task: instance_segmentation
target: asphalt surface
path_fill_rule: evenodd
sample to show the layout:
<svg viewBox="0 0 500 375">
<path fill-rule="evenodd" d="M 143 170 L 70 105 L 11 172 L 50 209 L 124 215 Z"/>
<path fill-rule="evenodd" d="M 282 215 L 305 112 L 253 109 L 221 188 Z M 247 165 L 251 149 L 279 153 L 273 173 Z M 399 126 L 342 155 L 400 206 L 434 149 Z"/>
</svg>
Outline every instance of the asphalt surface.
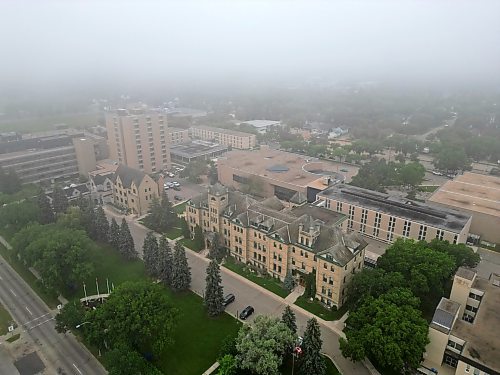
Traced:
<svg viewBox="0 0 500 375">
<path fill-rule="evenodd" d="M 226 311 L 236 317 L 246 306 L 251 305 L 255 308 L 255 313 L 246 320 L 251 322 L 257 315 L 281 316 L 286 304 L 284 300 L 270 292 L 222 267 L 221 270 L 222 282 L 225 294 L 232 293 L 236 296 L 236 300 L 228 306 Z M 354 363 L 342 356 L 339 347 L 339 335 L 330 327 L 320 323 L 323 343 L 323 352 L 333 359 L 340 372 L 345 375 L 368 375 L 371 373 L 360 363 Z M 209 260 L 190 251 L 186 251 L 187 256 L 192 275 L 191 290 L 200 295 L 204 293 L 206 270 Z M 142 256 L 142 245 L 148 231 L 142 226 L 137 224 L 131 217 L 126 217 L 139 255 Z M 295 312 L 299 334 L 303 333 L 310 315 L 291 305 Z M 105 212 L 109 218 L 114 217 L 118 221 L 122 216 L 106 208 Z M 334 322 L 328 323 L 333 326 Z"/>
<path fill-rule="evenodd" d="M 36 344 L 38 348 L 37 352 L 43 360 L 57 370 L 57 374 L 70 374 L 81 375 L 94 374 L 98 375 L 107 373 L 103 367 L 92 354 L 69 333 L 64 335 L 56 332 L 54 318 L 56 312 L 50 310 L 46 304 L 42 301 L 30 287 L 10 266 L 0 255 L 0 300 L 20 327 Z"/>
</svg>

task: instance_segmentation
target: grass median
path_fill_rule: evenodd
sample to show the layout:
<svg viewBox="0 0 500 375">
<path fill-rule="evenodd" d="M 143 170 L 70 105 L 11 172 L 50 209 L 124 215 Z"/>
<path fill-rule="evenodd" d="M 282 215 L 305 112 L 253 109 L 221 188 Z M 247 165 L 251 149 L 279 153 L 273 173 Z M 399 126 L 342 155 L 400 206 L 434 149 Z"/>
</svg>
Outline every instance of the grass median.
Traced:
<svg viewBox="0 0 500 375">
<path fill-rule="evenodd" d="M 260 276 L 254 272 L 251 271 L 248 266 L 242 263 L 236 261 L 231 257 L 227 257 L 225 262 L 223 266 L 257 284 L 283 298 L 284 298 L 290 293 L 284 289 L 281 282 L 278 281 L 269 276 Z"/>
</svg>

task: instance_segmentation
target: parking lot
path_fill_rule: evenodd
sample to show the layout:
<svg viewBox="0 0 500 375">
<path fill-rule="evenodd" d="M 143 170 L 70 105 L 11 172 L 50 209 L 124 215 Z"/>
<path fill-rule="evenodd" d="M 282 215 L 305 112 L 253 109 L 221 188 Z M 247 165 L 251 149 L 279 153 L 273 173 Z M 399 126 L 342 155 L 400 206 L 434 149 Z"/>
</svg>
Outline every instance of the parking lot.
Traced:
<svg viewBox="0 0 500 375">
<path fill-rule="evenodd" d="M 198 184 L 194 184 L 176 175 L 175 177 L 166 177 L 164 182 L 171 182 L 176 181 L 180 183 L 180 190 L 175 190 L 171 188 L 166 190 L 170 201 L 174 204 L 179 202 L 185 200 L 189 199 L 205 191 L 207 186 Z M 176 196 L 183 199 L 175 199 Z"/>
</svg>

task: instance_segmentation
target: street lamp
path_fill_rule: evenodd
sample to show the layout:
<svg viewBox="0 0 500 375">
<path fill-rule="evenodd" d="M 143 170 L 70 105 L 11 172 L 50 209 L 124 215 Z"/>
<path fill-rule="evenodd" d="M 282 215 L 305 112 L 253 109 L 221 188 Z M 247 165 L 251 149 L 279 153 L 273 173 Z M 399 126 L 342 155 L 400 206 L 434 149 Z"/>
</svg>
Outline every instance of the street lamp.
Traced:
<svg viewBox="0 0 500 375">
<path fill-rule="evenodd" d="M 86 322 L 81 323 L 75 326 L 76 329 L 77 327 L 77 329 L 86 324 L 92 323 L 90 321 L 86 321 Z"/>
</svg>

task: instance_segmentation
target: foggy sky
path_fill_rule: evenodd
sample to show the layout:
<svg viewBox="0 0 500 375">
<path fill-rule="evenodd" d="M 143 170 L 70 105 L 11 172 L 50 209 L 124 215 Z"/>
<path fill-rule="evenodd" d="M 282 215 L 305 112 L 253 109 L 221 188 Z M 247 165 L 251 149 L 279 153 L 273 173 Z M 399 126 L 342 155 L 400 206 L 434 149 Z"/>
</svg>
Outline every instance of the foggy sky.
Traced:
<svg viewBox="0 0 500 375">
<path fill-rule="evenodd" d="M 0 2 L 0 83 L 6 86 L 32 86 L 83 85 L 122 82 L 141 83 L 251 80 L 260 81 L 318 78 L 332 80 L 387 80 L 407 82 L 418 81 L 500 82 L 500 1 L 327 1 L 156 1 L 66 1 L 62 2 L 5 0 Z"/>
</svg>

